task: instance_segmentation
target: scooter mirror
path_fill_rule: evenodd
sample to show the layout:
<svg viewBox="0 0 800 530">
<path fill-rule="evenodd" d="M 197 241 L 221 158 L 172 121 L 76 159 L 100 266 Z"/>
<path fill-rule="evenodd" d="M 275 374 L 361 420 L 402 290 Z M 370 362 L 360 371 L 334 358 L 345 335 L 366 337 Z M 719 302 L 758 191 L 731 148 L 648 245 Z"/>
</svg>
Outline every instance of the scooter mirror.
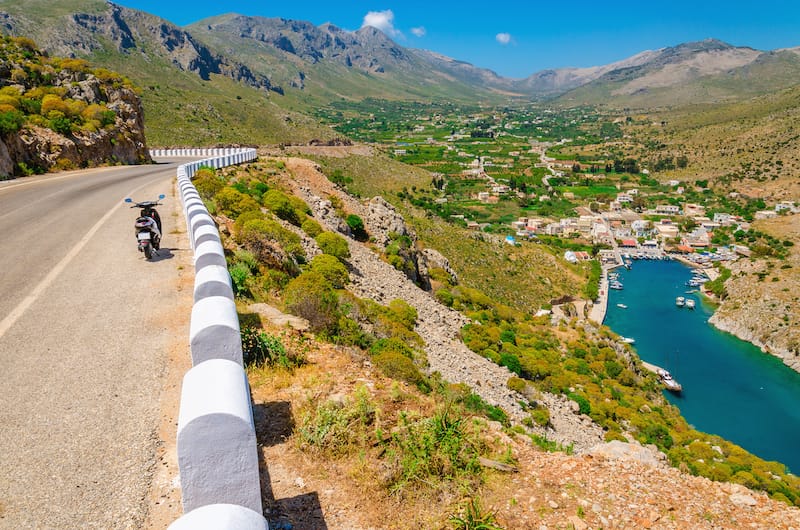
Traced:
<svg viewBox="0 0 800 530">
<path fill-rule="evenodd" d="M 132 198 L 129 197 L 124 199 L 124 202 L 129 203 L 133 203 Z"/>
<path fill-rule="evenodd" d="M 158 196 L 159 200 L 166 198 L 165 197 L 165 195 L 163 194 L 161 194 Z"/>
</svg>

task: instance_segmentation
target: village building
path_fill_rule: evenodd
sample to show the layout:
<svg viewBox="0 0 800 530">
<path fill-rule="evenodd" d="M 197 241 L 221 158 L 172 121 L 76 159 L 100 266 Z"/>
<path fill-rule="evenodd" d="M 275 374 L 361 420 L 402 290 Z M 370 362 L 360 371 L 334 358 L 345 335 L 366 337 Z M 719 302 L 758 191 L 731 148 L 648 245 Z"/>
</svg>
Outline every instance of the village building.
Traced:
<svg viewBox="0 0 800 530">
<path fill-rule="evenodd" d="M 722 226 L 729 226 L 733 224 L 735 218 L 731 214 L 723 212 L 719 212 L 714 214 L 713 219 L 714 222 Z"/>
<path fill-rule="evenodd" d="M 650 221 L 642 219 L 638 219 L 633 221 L 631 225 L 631 229 L 635 237 L 648 237 L 652 232 L 650 225 Z"/>
<path fill-rule="evenodd" d="M 777 217 L 777 212 L 773 210 L 767 210 L 763 211 L 759 211 L 755 212 L 754 217 L 756 220 L 760 220 L 771 219 Z"/>
<path fill-rule="evenodd" d="M 681 215 L 681 210 L 680 206 L 676 205 L 666 204 L 661 204 L 656 206 L 655 213 L 661 215 Z"/>
<path fill-rule="evenodd" d="M 683 207 L 684 215 L 689 217 L 700 216 L 705 216 L 705 207 L 697 204 L 689 203 L 685 203 Z"/>
</svg>

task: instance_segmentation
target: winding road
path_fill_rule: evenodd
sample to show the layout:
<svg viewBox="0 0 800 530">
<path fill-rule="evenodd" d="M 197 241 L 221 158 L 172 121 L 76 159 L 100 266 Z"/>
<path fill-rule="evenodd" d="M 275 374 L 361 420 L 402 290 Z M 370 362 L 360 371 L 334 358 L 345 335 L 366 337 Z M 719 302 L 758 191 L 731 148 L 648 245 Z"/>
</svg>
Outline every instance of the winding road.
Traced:
<svg viewBox="0 0 800 530">
<path fill-rule="evenodd" d="M 106 168 L 32 177 L 0 183 L 0 412 L 0 528 L 141 528 L 148 522 L 152 484 L 163 443 L 158 433 L 164 417 L 161 400 L 168 391 L 169 358 L 176 351 L 188 357 L 188 326 L 191 303 L 191 252 L 187 247 L 184 222 L 174 190 L 175 161 L 156 165 Z M 160 210 L 164 227 L 161 255 L 148 263 L 137 250 L 132 223 L 137 213 L 122 202 L 127 195 L 139 200 L 153 199 L 161 192 L 167 196 Z"/>
</svg>

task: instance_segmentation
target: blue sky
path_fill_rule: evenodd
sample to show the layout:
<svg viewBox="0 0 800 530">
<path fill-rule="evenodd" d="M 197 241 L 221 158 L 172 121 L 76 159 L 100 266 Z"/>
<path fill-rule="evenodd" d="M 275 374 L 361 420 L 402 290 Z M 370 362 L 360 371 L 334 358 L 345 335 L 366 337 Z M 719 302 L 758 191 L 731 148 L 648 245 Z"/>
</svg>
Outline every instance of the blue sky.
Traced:
<svg viewBox="0 0 800 530">
<path fill-rule="evenodd" d="M 213 15 L 233 12 L 245 15 L 305 20 L 317 25 L 327 22 L 348 30 L 358 30 L 366 21 L 382 30 L 403 46 L 427 49 L 492 70 L 509 77 L 525 77 L 536 71 L 547 68 L 602 65 L 626 58 L 639 52 L 712 37 L 740 46 L 748 46 L 762 50 L 800 46 L 800 1 L 762 0 L 758 2 L 703 0 L 639 1 L 518 1 L 496 0 L 487 2 L 420 0 L 388 0 L 340 2 L 309 0 L 281 2 L 248 1 L 116 0 L 119 4 L 158 15 L 178 25 L 185 25 Z"/>
</svg>

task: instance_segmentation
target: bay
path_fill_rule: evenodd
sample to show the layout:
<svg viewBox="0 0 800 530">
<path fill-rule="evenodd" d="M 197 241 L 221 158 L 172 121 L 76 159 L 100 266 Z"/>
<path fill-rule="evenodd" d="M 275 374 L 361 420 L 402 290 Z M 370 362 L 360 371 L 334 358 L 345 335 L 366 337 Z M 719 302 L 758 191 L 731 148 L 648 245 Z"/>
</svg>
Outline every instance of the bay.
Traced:
<svg viewBox="0 0 800 530">
<path fill-rule="evenodd" d="M 635 347 L 641 359 L 669 370 L 684 389 L 680 396 L 665 391 L 666 398 L 679 408 L 686 420 L 698 430 L 722 436 L 764 459 L 782 462 L 796 473 L 800 470 L 800 406 L 800 374 L 787 367 L 778 359 L 762 352 L 751 344 L 715 328 L 707 322 L 714 310 L 699 293 L 687 294 L 692 288 L 684 284 L 691 278 L 691 269 L 676 261 L 640 260 L 634 262 L 631 270 L 617 269 L 625 289 L 610 292 L 608 309 L 604 324 L 620 335 L 636 339 Z M 696 299 L 696 309 L 676 307 L 677 296 Z"/>
</svg>

